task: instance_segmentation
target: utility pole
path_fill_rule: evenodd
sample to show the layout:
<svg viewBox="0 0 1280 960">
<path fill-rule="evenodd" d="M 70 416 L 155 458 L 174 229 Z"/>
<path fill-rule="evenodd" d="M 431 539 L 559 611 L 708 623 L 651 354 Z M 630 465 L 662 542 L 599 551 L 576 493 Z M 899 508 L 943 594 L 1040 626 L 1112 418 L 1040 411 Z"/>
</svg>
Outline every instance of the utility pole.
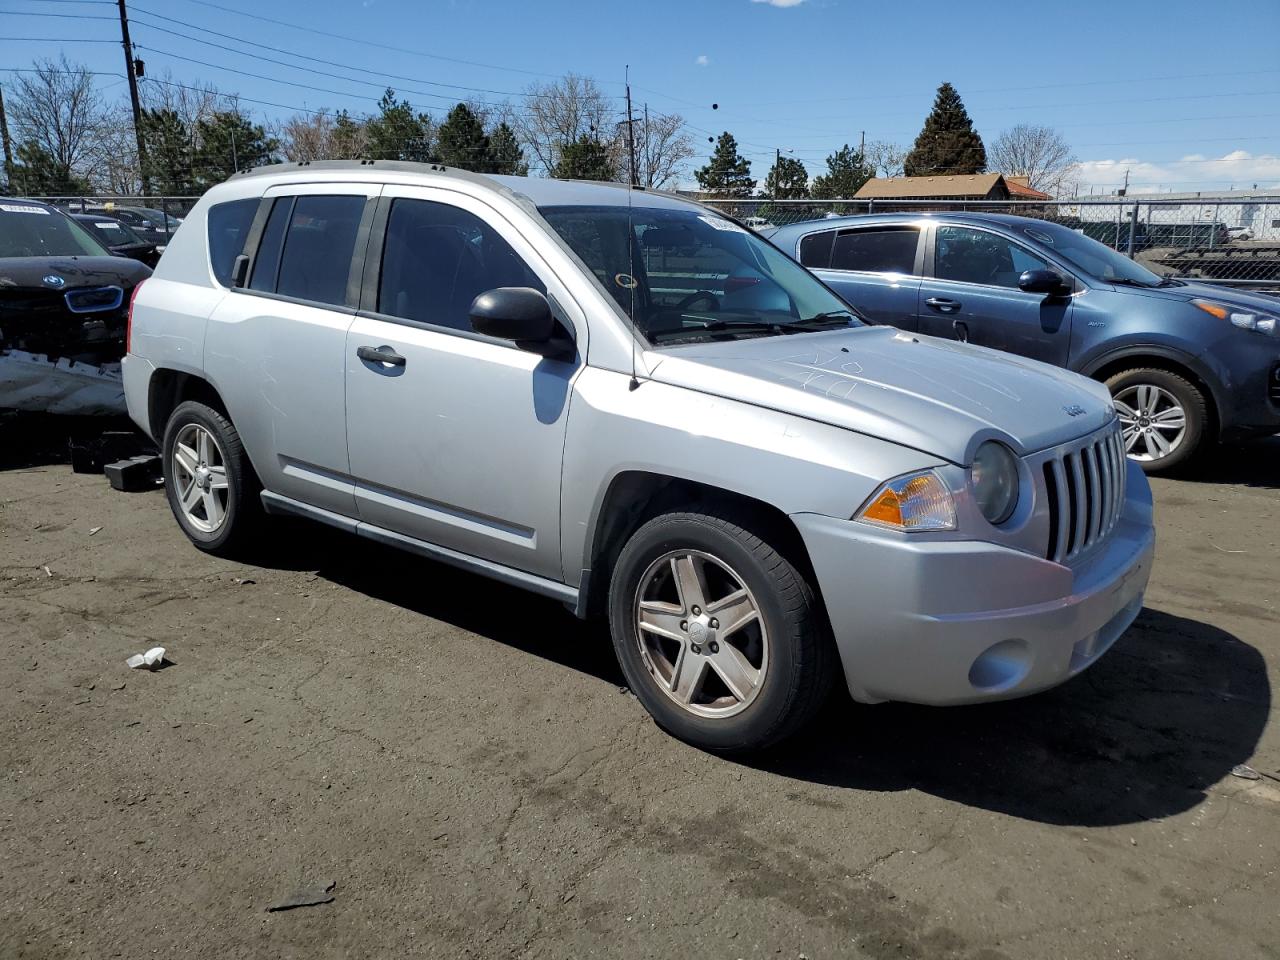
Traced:
<svg viewBox="0 0 1280 960">
<path fill-rule="evenodd" d="M 781 174 L 780 169 L 780 161 L 781 155 L 780 148 L 775 147 L 775 164 L 773 170 L 774 180 L 773 199 L 778 199 L 778 194 L 780 187 Z"/>
<path fill-rule="evenodd" d="M 635 121 L 632 114 L 632 105 L 629 81 L 629 65 L 625 66 L 626 74 L 626 86 L 627 120 L 628 138 L 630 165 L 630 182 L 633 187 L 639 185 L 637 179 L 637 165 L 634 128 Z"/>
<path fill-rule="evenodd" d="M 10 136 L 5 112 L 2 86 L 0 86 L 0 138 L 3 142 L 3 149 L 5 180 L 9 190 L 14 190 L 14 166 Z"/>
<path fill-rule="evenodd" d="M 149 177 L 147 171 L 146 149 L 142 126 L 141 112 L 134 55 L 130 37 L 125 0 L 118 0 L 118 4 L 121 28 L 122 42 L 126 64 L 126 70 L 131 100 L 142 194 L 147 197 L 150 193 Z"/>
</svg>

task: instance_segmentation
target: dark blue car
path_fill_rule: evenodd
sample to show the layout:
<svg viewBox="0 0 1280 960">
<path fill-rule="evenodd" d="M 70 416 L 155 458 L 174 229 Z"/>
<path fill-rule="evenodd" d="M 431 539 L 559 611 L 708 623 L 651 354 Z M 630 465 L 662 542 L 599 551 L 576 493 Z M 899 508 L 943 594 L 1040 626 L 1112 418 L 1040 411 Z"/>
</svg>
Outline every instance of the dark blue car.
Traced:
<svg viewBox="0 0 1280 960">
<path fill-rule="evenodd" d="M 1109 386 L 1122 421 L 1127 452 L 1148 471 L 1176 467 L 1214 440 L 1232 440 L 1280 432 L 1280 299 L 1162 277 L 1104 245 L 1064 226 L 1030 218 L 986 213 L 898 214 L 823 219 L 785 226 L 771 233 L 772 241 L 818 275 L 870 320 L 929 335 L 963 340 L 1041 360 L 1101 380 Z"/>
</svg>

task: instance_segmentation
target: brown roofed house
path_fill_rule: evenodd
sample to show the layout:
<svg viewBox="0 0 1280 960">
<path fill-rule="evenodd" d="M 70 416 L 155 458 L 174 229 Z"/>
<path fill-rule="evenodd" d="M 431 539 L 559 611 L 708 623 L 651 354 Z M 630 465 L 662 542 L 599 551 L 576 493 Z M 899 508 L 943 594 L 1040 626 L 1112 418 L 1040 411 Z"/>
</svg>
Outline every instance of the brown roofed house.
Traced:
<svg viewBox="0 0 1280 960">
<path fill-rule="evenodd" d="M 1011 196 L 1004 177 L 998 173 L 967 175 L 927 176 L 887 178 L 873 178 L 865 182 L 855 195 L 855 199 L 894 200 L 919 199 L 976 200 L 1007 200 Z"/>
</svg>

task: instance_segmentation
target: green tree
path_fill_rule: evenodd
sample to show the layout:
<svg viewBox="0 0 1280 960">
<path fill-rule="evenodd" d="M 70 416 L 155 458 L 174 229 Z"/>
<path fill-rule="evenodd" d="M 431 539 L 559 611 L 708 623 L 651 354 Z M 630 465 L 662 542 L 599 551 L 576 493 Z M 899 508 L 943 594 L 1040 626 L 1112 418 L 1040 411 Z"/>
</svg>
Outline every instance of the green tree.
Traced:
<svg viewBox="0 0 1280 960">
<path fill-rule="evenodd" d="M 715 196 L 739 199 L 750 198 L 755 186 L 755 181 L 751 176 L 749 161 L 739 155 L 736 140 L 730 133 L 725 132 L 719 137 L 714 151 L 707 165 L 694 172 L 701 189 Z"/>
<path fill-rule="evenodd" d="M 397 101 L 393 90 L 388 88 L 379 102 L 379 113 L 366 121 L 365 128 L 367 139 L 367 155 L 374 159 L 385 159 L 429 162 L 434 160 L 433 122 L 427 113 L 416 113 L 408 100 Z"/>
<path fill-rule="evenodd" d="M 196 122 L 195 138 L 198 145 L 193 157 L 193 180 L 198 193 L 224 181 L 237 171 L 242 171 L 271 162 L 279 147 L 278 140 L 268 136 L 261 125 L 254 124 L 237 110 L 215 112 Z"/>
<path fill-rule="evenodd" d="M 449 112 L 445 120 L 436 131 L 436 156 L 439 162 L 445 165 L 478 172 L 490 172 L 490 139 L 485 133 L 479 117 L 464 103 L 458 103 Z"/>
<path fill-rule="evenodd" d="M 827 172 L 813 179 L 812 197 L 823 199 L 841 199 L 853 197 L 861 186 L 874 175 L 874 170 L 861 152 L 847 144 L 826 158 Z"/>
<path fill-rule="evenodd" d="M 89 184 L 83 179 L 74 175 L 48 151 L 34 141 L 26 141 L 16 147 L 10 189 L 15 195 L 38 196 L 69 196 L 82 195 L 90 192 Z"/>
<path fill-rule="evenodd" d="M 780 157 L 766 176 L 765 191 L 769 197 L 776 199 L 803 199 L 809 196 L 809 180 L 807 170 L 801 161 L 787 157 Z"/>
<path fill-rule="evenodd" d="M 142 110 L 142 127 L 146 148 L 147 159 L 145 175 L 149 179 L 152 189 L 159 194 L 173 196 L 190 195 L 196 192 L 193 175 L 193 131 L 175 110 L 167 108 Z"/>
<path fill-rule="evenodd" d="M 528 176 L 529 166 L 514 131 L 506 122 L 501 122 L 489 137 L 489 159 L 491 172 L 505 175 Z"/>
<path fill-rule="evenodd" d="M 608 147 L 592 136 L 584 134 L 573 141 L 564 144 L 560 150 L 559 160 L 551 170 L 551 176 L 560 179 L 614 181 L 618 179 L 618 173 Z"/>
<path fill-rule="evenodd" d="M 977 133 L 958 93 L 950 83 L 944 82 L 938 89 L 933 107 L 904 162 L 904 171 L 907 176 L 952 175 L 976 174 L 985 170 L 987 161 L 983 142 Z"/>
</svg>

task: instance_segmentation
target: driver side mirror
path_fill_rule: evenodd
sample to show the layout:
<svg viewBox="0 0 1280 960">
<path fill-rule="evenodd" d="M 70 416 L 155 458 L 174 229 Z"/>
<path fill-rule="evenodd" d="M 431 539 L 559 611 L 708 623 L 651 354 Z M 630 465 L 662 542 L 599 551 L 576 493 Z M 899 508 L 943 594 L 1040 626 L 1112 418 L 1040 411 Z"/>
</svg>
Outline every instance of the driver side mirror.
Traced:
<svg viewBox="0 0 1280 960">
<path fill-rule="evenodd" d="M 539 291 L 526 287 L 499 287 L 479 294 L 472 302 L 469 313 L 472 328 L 478 333 L 496 338 L 514 341 L 517 348 L 545 356 L 561 359 L 574 353 L 574 343 L 555 318 L 547 298 Z"/>
<path fill-rule="evenodd" d="M 1021 290 L 1030 293 L 1038 293 L 1050 296 L 1061 296 L 1069 293 L 1071 288 L 1063 277 L 1055 271 L 1047 269 L 1026 270 L 1019 276 L 1018 285 Z"/>
</svg>

